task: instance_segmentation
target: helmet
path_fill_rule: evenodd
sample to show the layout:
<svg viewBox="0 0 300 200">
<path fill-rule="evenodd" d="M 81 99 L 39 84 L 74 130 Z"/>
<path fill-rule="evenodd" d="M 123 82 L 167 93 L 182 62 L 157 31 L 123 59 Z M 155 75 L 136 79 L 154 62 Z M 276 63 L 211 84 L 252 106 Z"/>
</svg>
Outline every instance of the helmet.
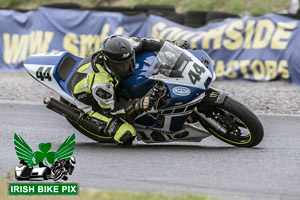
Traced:
<svg viewBox="0 0 300 200">
<path fill-rule="evenodd" d="M 125 79 L 129 78 L 132 74 L 134 70 L 135 66 L 135 52 L 131 43 L 128 39 L 119 35 L 112 35 L 104 40 L 103 45 L 102 53 L 104 61 L 104 65 L 108 68 L 112 75 L 120 79 Z"/>
<path fill-rule="evenodd" d="M 70 159 L 71 163 L 74 164 L 76 163 L 76 158 L 73 156 L 71 156 Z"/>
</svg>

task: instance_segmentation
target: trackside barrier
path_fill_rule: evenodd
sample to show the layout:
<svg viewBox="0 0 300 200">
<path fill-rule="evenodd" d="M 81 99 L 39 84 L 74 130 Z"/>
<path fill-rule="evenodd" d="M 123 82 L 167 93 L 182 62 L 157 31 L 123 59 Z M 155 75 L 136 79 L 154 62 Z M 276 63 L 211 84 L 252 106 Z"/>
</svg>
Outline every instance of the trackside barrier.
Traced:
<svg viewBox="0 0 300 200">
<path fill-rule="evenodd" d="M 129 8 L 123 9 L 115 7 L 115 12 L 109 12 L 109 8 L 93 8 L 93 10 L 82 10 L 74 4 L 72 9 L 41 7 L 35 11 L 22 12 L 4 9 L 0 10 L 0 20 L 1 24 L 0 35 L 0 70 L 13 71 L 20 71 L 24 70 L 22 63 L 27 56 L 39 53 L 61 51 L 68 51 L 74 55 L 84 57 L 100 48 L 105 37 L 112 34 L 121 34 L 127 36 L 148 37 L 171 40 L 183 39 L 189 42 L 191 48 L 204 49 L 212 58 L 218 80 L 247 80 L 256 81 L 289 80 L 296 85 L 300 85 L 300 61 L 297 51 L 300 41 L 299 19 L 273 14 L 269 14 L 256 17 L 240 18 L 236 15 L 228 13 L 222 13 L 191 11 L 185 14 L 175 14 L 174 8 L 166 6 L 161 11 L 156 6 Z M 224 16 L 231 16 L 223 21 Z M 188 23 L 189 27 L 181 24 Z M 193 24 L 202 24 L 199 27 Z M 207 20 L 213 22 L 206 24 Z"/>
</svg>

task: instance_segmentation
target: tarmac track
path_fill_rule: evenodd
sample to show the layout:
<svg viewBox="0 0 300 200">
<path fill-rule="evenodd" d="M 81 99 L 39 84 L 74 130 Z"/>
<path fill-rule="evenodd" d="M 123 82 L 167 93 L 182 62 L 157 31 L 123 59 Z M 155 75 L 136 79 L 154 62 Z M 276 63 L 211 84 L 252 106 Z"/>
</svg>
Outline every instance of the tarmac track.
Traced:
<svg viewBox="0 0 300 200">
<path fill-rule="evenodd" d="M 259 115 L 265 130 L 265 136 L 262 142 L 256 148 L 238 148 L 225 144 L 212 136 L 199 143 L 180 143 L 176 142 L 164 144 L 147 144 L 137 141 L 131 148 L 122 148 L 112 144 L 102 144 L 95 142 L 80 134 L 62 117 L 40 105 L 29 105 L 0 102 L 0 143 L 1 147 L 0 156 L 0 170 L 2 177 L 8 169 L 12 169 L 19 163 L 14 149 L 13 138 L 14 133 L 19 134 L 34 151 L 38 150 L 39 143 L 51 142 L 53 151 L 57 150 L 64 140 L 73 133 L 76 133 L 76 141 L 74 154 L 78 160 L 73 175 L 69 177 L 69 181 L 78 182 L 81 188 L 97 188 L 113 190 L 149 191 L 159 193 L 175 194 L 188 192 L 188 193 L 209 195 L 221 199 L 300 199 L 300 116 L 280 115 Z"/>
</svg>

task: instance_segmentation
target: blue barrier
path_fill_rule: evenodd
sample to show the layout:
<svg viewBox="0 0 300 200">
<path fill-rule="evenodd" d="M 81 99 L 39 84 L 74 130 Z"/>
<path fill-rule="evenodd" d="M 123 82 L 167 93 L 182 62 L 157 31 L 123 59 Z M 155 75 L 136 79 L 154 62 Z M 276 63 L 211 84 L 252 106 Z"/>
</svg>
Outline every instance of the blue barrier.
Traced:
<svg viewBox="0 0 300 200">
<path fill-rule="evenodd" d="M 129 16 L 118 13 L 87 10 L 70 10 L 41 7 L 37 11 L 19 12 L 11 10 L 0 10 L 0 20 L 1 24 L 0 33 L 0 53 L 0 70 L 11 71 L 24 71 L 22 63 L 26 57 L 32 54 L 55 51 L 68 51 L 78 56 L 83 57 L 100 48 L 105 37 L 112 34 L 121 34 L 126 36 L 149 37 L 172 40 L 184 39 L 190 42 L 190 47 L 204 49 L 212 58 L 218 80 L 247 80 L 256 81 L 289 80 L 296 85 L 300 85 L 300 60 L 296 50 L 300 41 L 299 28 L 299 20 L 278 15 L 272 14 L 256 17 L 241 19 L 227 19 L 221 22 L 211 23 L 199 28 L 186 27 L 158 16 L 142 14 L 133 16 Z"/>
</svg>

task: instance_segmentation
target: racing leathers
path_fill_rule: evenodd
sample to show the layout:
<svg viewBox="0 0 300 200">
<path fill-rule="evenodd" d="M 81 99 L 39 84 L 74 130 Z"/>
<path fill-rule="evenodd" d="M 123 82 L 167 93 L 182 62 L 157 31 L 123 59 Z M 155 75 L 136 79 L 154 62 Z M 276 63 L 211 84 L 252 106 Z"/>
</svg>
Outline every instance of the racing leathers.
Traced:
<svg viewBox="0 0 300 200">
<path fill-rule="evenodd" d="M 149 98 L 145 97 L 129 101 L 119 101 L 118 95 L 115 91 L 119 81 L 111 72 L 104 62 L 100 50 L 86 57 L 80 64 L 74 75 L 72 83 L 73 88 L 72 93 L 74 99 L 77 107 L 82 110 L 93 119 L 99 122 L 103 128 L 101 135 L 96 135 L 92 133 L 95 136 L 102 138 L 113 138 L 116 143 L 121 144 L 131 143 L 134 139 L 136 135 L 136 132 L 134 128 L 128 121 L 133 121 L 137 114 L 151 107 L 152 106 Z M 145 38 L 130 38 L 133 47 L 136 55 L 142 52 L 158 52 L 165 41 Z M 185 47 L 186 43 L 179 45 Z"/>
</svg>

